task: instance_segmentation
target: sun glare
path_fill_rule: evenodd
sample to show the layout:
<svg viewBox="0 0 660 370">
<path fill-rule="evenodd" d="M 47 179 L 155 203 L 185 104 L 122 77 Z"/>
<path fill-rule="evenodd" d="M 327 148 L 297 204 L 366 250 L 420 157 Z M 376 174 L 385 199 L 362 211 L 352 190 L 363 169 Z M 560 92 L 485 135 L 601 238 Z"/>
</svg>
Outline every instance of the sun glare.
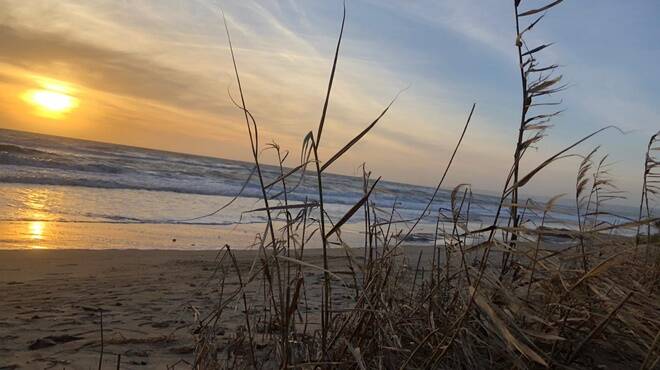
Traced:
<svg viewBox="0 0 660 370">
<path fill-rule="evenodd" d="M 78 106 L 79 102 L 77 98 L 71 95 L 70 89 L 66 85 L 49 82 L 42 84 L 43 88 L 30 90 L 26 91 L 22 96 L 23 100 L 36 108 L 35 113 L 41 116 L 58 119 L 63 117 L 67 113 L 74 109 Z"/>
</svg>

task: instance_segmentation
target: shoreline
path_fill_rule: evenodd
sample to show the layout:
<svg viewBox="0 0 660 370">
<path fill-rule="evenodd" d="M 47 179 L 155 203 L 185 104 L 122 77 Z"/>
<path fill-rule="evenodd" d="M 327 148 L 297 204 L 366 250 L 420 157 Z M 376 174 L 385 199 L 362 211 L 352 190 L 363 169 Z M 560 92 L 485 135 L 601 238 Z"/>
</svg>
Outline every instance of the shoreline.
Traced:
<svg viewBox="0 0 660 370">
<path fill-rule="evenodd" d="M 113 249 L 166 250 L 217 250 L 227 244 L 237 249 L 246 250 L 252 248 L 257 234 L 263 233 L 266 223 L 248 223 L 223 225 L 199 224 L 119 223 L 93 223 L 63 222 L 43 220 L 33 221 L 14 221 L 0 222 L 0 250 L 16 250 L 31 249 L 54 250 L 109 250 Z M 363 236 L 359 232 L 363 225 L 355 223 L 347 223 L 344 235 L 348 243 L 362 245 Z M 315 236 L 308 245 L 320 242 L 319 238 Z"/>
</svg>

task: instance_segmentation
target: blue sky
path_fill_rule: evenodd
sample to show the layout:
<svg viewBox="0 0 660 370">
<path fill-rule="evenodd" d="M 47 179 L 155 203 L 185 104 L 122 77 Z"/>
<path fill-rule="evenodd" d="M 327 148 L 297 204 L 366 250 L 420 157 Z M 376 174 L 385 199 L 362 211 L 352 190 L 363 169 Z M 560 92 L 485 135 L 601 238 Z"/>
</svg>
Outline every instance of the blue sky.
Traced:
<svg viewBox="0 0 660 370">
<path fill-rule="evenodd" d="M 243 121 L 227 97 L 227 88 L 235 89 L 219 7 L 225 9 L 245 86 L 248 105 L 260 122 L 262 143 L 274 140 L 298 154 L 302 137 L 317 126 L 341 17 L 341 1 L 180 1 L 4 1 L 0 21 L 4 58 L 0 58 L 0 79 L 6 93 L 0 95 L 0 107 L 6 108 L 0 126 L 10 128 L 246 160 L 251 156 Z M 477 103 L 476 113 L 447 185 L 469 182 L 477 189 L 498 191 L 510 166 L 520 109 L 520 82 L 517 75 L 512 1 L 424 1 L 348 0 L 345 34 L 321 153 L 327 157 L 368 124 L 400 89 L 410 86 L 369 137 L 333 167 L 333 171 L 352 175 L 364 160 L 372 170 L 390 180 L 431 185 L 439 178 L 473 101 Z M 600 143 L 614 163 L 612 174 L 634 202 L 638 199 L 644 147 L 649 136 L 660 128 L 660 78 L 656 64 L 660 56 L 660 2 L 582 1 L 568 0 L 553 9 L 527 40 L 557 43 L 541 55 L 543 61 L 560 64 L 569 88 L 560 95 L 565 113 L 555 121 L 547 139 L 525 159 L 527 169 L 563 147 L 604 125 L 615 124 L 630 133 L 606 132 L 576 150 L 584 154 Z M 69 124 L 48 122 L 16 109 L 11 92 L 27 88 L 36 74 L 76 85 L 81 104 L 77 117 L 73 111 Z M 528 186 L 528 193 L 546 196 L 574 191 L 577 158 L 555 164 Z M 527 0 L 533 6 L 544 2 Z"/>
</svg>

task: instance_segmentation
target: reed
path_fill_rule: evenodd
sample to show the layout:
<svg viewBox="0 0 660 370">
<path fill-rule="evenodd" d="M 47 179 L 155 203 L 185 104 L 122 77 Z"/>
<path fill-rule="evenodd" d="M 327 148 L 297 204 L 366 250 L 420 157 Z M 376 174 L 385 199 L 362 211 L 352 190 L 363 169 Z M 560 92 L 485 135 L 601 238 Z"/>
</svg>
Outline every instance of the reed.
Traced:
<svg viewBox="0 0 660 370">
<path fill-rule="evenodd" d="M 198 318 L 194 369 L 251 368 L 310 369 L 323 368 L 371 369 L 540 368 L 657 368 L 660 360 L 660 300 L 658 286 L 660 264 L 649 255 L 657 255 L 658 239 L 652 237 L 652 199 L 657 193 L 657 133 L 649 141 L 638 220 L 610 224 L 603 203 L 621 196 L 612 181 L 606 156 L 595 163 L 596 148 L 584 157 L 578 169 L 575 199 L 578 230 L 557 230 L 545 226 L 560 195 L 544 203 L 520 200 L 521 189 L 551 163 L 575 155 L 574 148 L 611 127 L 605 127 L 574 142 L 523 174 L 520 168 L 527 150 L 541 143 L 560 102 L 552 98 L 565 88 L 555 65 L 541 65 L 538 57 L 551 44 L 527 45 L 526 36 L 560 0 L 530 10 L 528 3 L 514 0 L 516 49 L 522 89 L 520 119 L 513 158 L 494 220 L 484 227 L 475 228 L 471 218 L 477 203 L 469 184 L 461 184 L 450 193 L 451 209 L 434 209 L 434 201 L 458 153 L 476 108 L 472 106 L 455 148 L 424 211 L 414 220 L 400 218 L 395 204 L 384 210 L 373 200 L 381 177 L 374 180 L 364 164 L 362 197 L 337 221 L 327 214 L 323 196 L 323 174 L 386 116 L 396 97 L 361 131 L 335 154 L 324 160 L 318 156 L 323 132 L 333 129 L 325 124 L 346 21 L 345 6 L 320 120 L 316 131 L 305 134 L 298 164 L 288 167 L 289 154 L 274 143 L 259 147 L 258 124 L 248 109 L 234 49 L 229 43 L 240 99 L 235 105 L 244 112 L 255 166 L 263 197 L 263 207 L 252 211 L 265 213 L 268 221 L 263 234 L 257 236 L 258 253 L 252 263 L 241 267 L 229 245 L 218 260 L 218 305 L 208 316 Z M 215 334 L 217 325 L 225 320 L 222 312 L 231 307 L 241 310 L 244 322 L 228 342 Z M 318 197 L 292 204 L 290 196 L 302 181 L 310 165 L 314 169 Z M 405 245 L 423 219 L 434 223 L 433 247 L 414 249 Z M 342 229 L 358 211 L 364 215 L 364 243 L 352 246 L 342 239 Z M 262 149 L 276 151 L 279 173 L 275 179 L 263 178 L 259 159 Z M 310 248 L 322 248 L 320 261 L 303 253 Z M 230 274 L 238 279 L 232 290 L 226 288 L 225 280 Z M 528 214 L 541 214 L 539 225 L 525 219 Z M 622 230 L 636 230 L 636 238 L 617 235 Z M 261 295 L 247 294 L 249 286 L 261 286 Z M 275 194 L 271 191 L 278 183 L 283 189 Z M 568 241 L 560 244 L 553 241 L 560 236 Z M 646 228 L 646 238 L 639 233 Z"/>
</svg>

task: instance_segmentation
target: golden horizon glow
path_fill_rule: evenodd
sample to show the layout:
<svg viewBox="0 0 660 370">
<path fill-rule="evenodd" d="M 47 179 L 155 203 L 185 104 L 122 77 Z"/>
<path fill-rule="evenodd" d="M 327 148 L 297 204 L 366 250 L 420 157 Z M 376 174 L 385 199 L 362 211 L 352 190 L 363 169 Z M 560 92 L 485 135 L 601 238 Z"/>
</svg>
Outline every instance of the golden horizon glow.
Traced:
<svg viewBox="0 0 660 370">
<path fill-rule="evenodd" d="M 22 94 L 22 99 L 36 109 L 35 114 L 43 117 L 55 119 L 60 119 L 79 105 L 79 100 L 71 94 L 71 88 L 65 84 L 48 80 L 41 81 L 42 89 L 31 89 Z"/>
</svg>

